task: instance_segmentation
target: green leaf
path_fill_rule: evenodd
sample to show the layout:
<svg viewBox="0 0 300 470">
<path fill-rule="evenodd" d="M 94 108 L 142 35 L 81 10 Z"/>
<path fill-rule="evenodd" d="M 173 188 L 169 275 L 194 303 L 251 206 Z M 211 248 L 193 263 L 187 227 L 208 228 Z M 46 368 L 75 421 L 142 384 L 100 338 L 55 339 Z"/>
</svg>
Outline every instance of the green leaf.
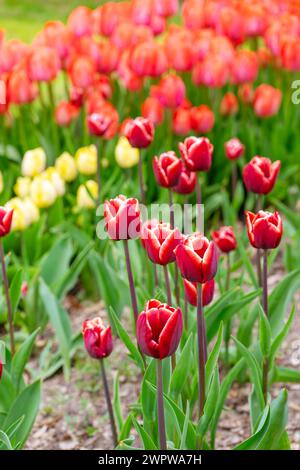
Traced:
<svg viewBox="0 0 300 470">
<path fill-rule="evenodd" d="M 13 449 L 12 445 L 8 436 L 5 432 L 0 429 L 0 443 L 2 443 L 4 447 L 4 449 L 9 450 L 13 450 Z"/>
<path fill-rule="evenodd" d="M 260 347 L 262 354 L 264 358 L 269 358 L 270 353 L 271 349 L 271 329 L 268 318 L 267 317 L 260 304 L 259 306 L 259 313 L 260 317 L 259 326 L 259 337 Z"/>
<path fill-rule="evenodd" d="M 132 421 L 135 428 L 139 435 L 142 442 L 143 442 L 144 448 L 146 450 L 158 450 L 151 437 L 145 430 L 137 421 L 136 419 L 132 417 Z"/>
<path fill-rule="evenodd" d="M 257 277 L 250 258 L 249 254 L 248 254 L 241 237 L 239 237 L 238 240 L 237 246 L 237 250 L 247 271 L 252 283 L 254 288 L 256 289 L 259 287 L 258 284 Z"/>
<path fill-rule="evenodd" d="M 251 436 L 247 439 L 235 447 L 233 450 L 255 450 L 262 437 L 265 433 L 267 431 L 270 419 L 270 409 L 269 405 L 267 405 L 264 410 L 258 426 L 256 432 Z"/>
<path fill-rule="evenodd" d="M 294 383 L 300 383 L 300 371 L 298 370 L 286 367 L 276 367 L 275 370 L 274 379 L 273 377 L 273 382 Z"/>
<path fill-rule="evenodd" d="M 190 414 L 190 405 L 188 401 L 186 405 L 185 415 L 185 419 L 180 442 L 180 447 L 179 445 L 180 450 L 187 450 L 186 439 L 188 430 Z"/>
<path fill-rule="evenodd" d="M 232 337 L 233 341 L 235 342 L 240 353 L 244 358 L 250 370 L 251 375 L 252 379 L 260 406 L 261 410 L 263 410 L 265 404 L 264 402 L 264 398 L 262 390 L 262 372 L 256 359 L 253 353 L 242 344 L 236 338 Z"/>
<path fill-rule="evenodd" d="M 223 335 L 223 323 L 220 323 L 218 334 L 215 344 L 211 351 L 207 360 L 205 368 L 206 380 L 206 392 L 207 392 L 210 385 L 211 379 L 213 375 L 219 356 L 221 348 Z"/>
<path fill-rule="evenodd" d="M 220 391 L 219 374 L 217 365 L 215 368 L 207 395 L 206 401 L 204 407 L 204 412 L 197 427 L 197 434 L 203 439 L 208 430 L 211 421 L 214 415 L 216 403 L 217 403 L 219 392 Z"/>
<path fill-rule="evenodd" d="M 113 326 L 118 335 L 125 345 L 130 353 L 133 359 L 141 369 L 143 372 L 144 368 L 144 364 L 142 356 L 137 347 L 133 342 L 125 329 L 114 311 L 113 308 L 110 308 L 110 315 L 112 320 Z"/>
<path fill-rule="evenodd" d="M 52 246 L 50 250 L 43 258 L 40 265 L 41 271 L 41 275 L 43 279 L 48 285 L 52 286 L 59 280 L 68 272 L 71 259 L 73 255 L 73 248 L 71 240 L 69 237 L 64 237 L 57 240 Z"/>
<path fill-rule="evenodd" d="M 123 428 L 123 424 L 124 424 L 122 415 L 122 411 L 120 398 L 119 389 L 119 375 L 117 372 L 114 377 L 114 384 L 113 388 L 114 392 L 113 397 L 113 407 L 119 431 Z"/>
<path fill-rule="evenodd" d="M 179 359 L 173 372 L 171 380 L 170 389 L 175 398 L 178 397 L 186 383 L 189 374 L 193 363 L 193 334 L 190 334 L 188 338 L 180 355 Z"/>
<path fill-rule="evenodd" d="M 11 299 L 12 309 L 13 316 L 14 316 L 17 310 L 19 302 L 21 295 L 22 279 L 22 275 L 23 269 L 18 269 L 20 270 L 17 270 L 11 282 L 9 290 Z"/>
<path fill-rule="evenodd" d="M 39 408 L 40 400 L 40 393 L 41 385 L 39 380 L 32 384 L 28 385 L 19 395 L 13 403 L 3 424 L 3 428 L 5 432 L 21 417 L 25 416 L 21 426 L 17 430 L 11 440 L 13 447 L 17 444 L 22 448 L 28 437 L 33 425 Z"/>
<path fill-rule="evenodd" d="M 279 450 L 279 444 L 286 427 L 287 423 L 288 415 L 287 400 L 288 396 L 287 392 L 284 388 L 279 394 L 276 399 L 272 401 L 270 409 L 270 420 L 268 428 L 257 447 L 257 450 Z"/>
<path fill-rule="evenodd" d="M 274 359 L 276 354 L 282 343 L 286 337 L 292 324 L 294 316 L 296 312 L 296 309 L 294 304 L 291 311 L 291 312 L 287 321 L 273 341 L 271 346 L 270 357 L 270 361 L 271 363 Z"/>
<path fill-rule="evenodd" d="M 30 357 L 31 353 L 39 328 L 29 336 L 25 341 L 20 348 L 13 357 L 11 367 L 11 372 L 14 384 L 17 390 L 19 390 L 21 384 L 23 372 L 26 365 Z"/>
<path fill-rule="evenodd" d="M 119 444 L 120 446 L 121 442 L 128 438 L 132 425 L 132 421 L 133 413 L 129 413 L 129 414 L 126 419 L 121 430 L 120 429 L 119 438 Z"/>
<path fill-rule="evenodd" d="M 288 306 L 295 291 L 299 286 L 300 282 L 300 268 L 289 273 L 280 281 L 272 292 L 269 298 L 269 315 L 271 328 L 273 335 L 278 333 L 282 326 L 284 316 Z"/>
</svg>

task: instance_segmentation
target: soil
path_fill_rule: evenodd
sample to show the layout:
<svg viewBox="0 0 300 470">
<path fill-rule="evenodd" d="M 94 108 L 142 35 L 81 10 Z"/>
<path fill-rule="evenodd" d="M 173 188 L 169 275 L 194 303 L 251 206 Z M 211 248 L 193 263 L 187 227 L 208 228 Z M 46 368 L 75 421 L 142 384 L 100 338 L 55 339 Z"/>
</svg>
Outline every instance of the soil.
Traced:
<svg viewBox="0 0 300 470">
<path fill-rule="evenodd" d="M 67 384 L 62 373 L 58 373 L 44 382 L 42 400 L 40 411 L 26 446 L 27 449 L 53 449 L 60 450 L 83 449 L 112 449 L 112 442 L 110 428 L 100 377 L 100 370 L 95 366 L 96 361 L 87 359 L 84 351 L 80 351 L 77 355 L 72 368 L 71 380 Z M 241 385 L 234 383 L 229 393 L 219 424 L 216 442 L 216 449 L 231 449 L 240 442 L 250 436 L 250 430 L 248 400 L 250 389 L 250 384 Z M 125 348 L 121 341 L 117 339 L 113 353 L 107 365 L 107 373 L 111 389 L 113 376 L 119 371 L 121 401 L 125 417 L 129 409 L 139 395 L 140 377 L 137 370 L 127 356 Z M 277 362 L 282 365 L 300 369 L 300 312 L 299 307 L 291 330 L 283 345 Z M 286 384 L 289 395 L 289 407 L 288 432 L 293 450 L 300 449 L 300 384 Z M 105 312 L 101 303 L 95 304 L 80 304 L 71 297 L 66 299 L 66 306 L 70 313 L 74 331 L 79 331 L 83 320 L 98 315 L 105 317 Z M 278 272 L 270 278 L 270 284 L 274 285 L 282 275 Z M 272 395 L 276 396 L 283 384 L 277 384 L 272 386 Z M 129 312 L 125 312 L 124 321 L 129 322 Z"/>
</svg>

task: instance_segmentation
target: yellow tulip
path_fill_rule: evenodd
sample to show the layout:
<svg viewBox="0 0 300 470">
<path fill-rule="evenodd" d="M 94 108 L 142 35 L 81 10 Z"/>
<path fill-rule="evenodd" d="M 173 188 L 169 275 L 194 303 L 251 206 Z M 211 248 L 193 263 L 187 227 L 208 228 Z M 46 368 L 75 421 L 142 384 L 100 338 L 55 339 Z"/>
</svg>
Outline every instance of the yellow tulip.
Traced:
<svg viewBox="0 0 300 470">
<path fill-rule="evenodd" d="M 39 208 L 46 208 L 50 206 L 55 202 L 57 195 L 56 189 L 52 183 L 48 179 L 43 176 L 37 176 L 32 182 L 30 188 L 30 196 L 35 205 Z"/>
<path fill-rule="evenodd" d="M 18 177 L 14 186 L 14 188 L 13 188 L 16 195 L 21 198 L 24 198 L 29 195 L 30 190 L 31 180 L 29 177 Z"/>
<path fill-rule="evenodd" d="M 45 178 L 46 179 L 54 186 L 57 196 L 61 196 L 64 195 L 65 191 L 65 185 L 64 180 L 63 180 L 58 172 L 55 167 L 48 167 L 40 176 Z"/>
<path fill-rule="evenodd" d="M 91 209 L 95 207 L 95 199 L 97 198 L 98 194 L 98 186 L 96 182 L 92 180 L 88 180 L 85 184 L 81 184 L 78 189 L 77 192 L 77 203 L 78 207 L 86 208 Z"/>
<path fill-rule="evenodd" d="M 21 166 L 22 175 L 24 176 L 33 177 L 41 173 L 45 169 L 46 163 L 46 155 L 44 150 L 40 147 L 33 149 L 28 151 L 24 154 Z"/>
<path fill-rule="evenodd" d="M 95 145 L 92 145 L 78 149 L 75 155 L 75 159 L 78 171 L 82 174 L 85 175 L 92 175 L 96 174 L 97 166 L 97 150 Z"/>
<path fill-rule="evenodd" d="M 56 160 L 55 165 L 56 170 L 57 170 L 61 177 L 65 182 L 70 182 L 74 181 L 77 175 L 77 169 L 75 160 L 71 154 L 67 152 L 63 152 Z"/>
<path fill-rule="evenodd" d="M 29 197 L 24 198 L 22 201 L 25 212 L 25 214 L 26 222 L 27 226 L 31 225 L 39 219 L 39 209 Z"/>
<path fill-rule="evenodd" d="M 0 192 L 1 194 L 4 188 L 3 181 L 3 175 L 1 171 L 0 172 Z"/>
<path fill-rule="evenodd" d="M 20 231 L 24 230 L 27 226 L 27 224 L 25 208 L 21 199 L 17 197 L 10 199 L 6 204 L 6 207 L 14 210 L 12 221 L 12 225 L 11 227 L 13 231 Z"/>
<path fill-rule="evenodd" d="M 130 168 L 134 166 L 138 163 L 139 159 L 139 151 L 137 148 L 133 148 L 130 144 L 128 140 L 125 136 L 121 136 L 116 146 L 115 151 L 115 158 L 118 164 L 121 168 Z"/>
</svg>

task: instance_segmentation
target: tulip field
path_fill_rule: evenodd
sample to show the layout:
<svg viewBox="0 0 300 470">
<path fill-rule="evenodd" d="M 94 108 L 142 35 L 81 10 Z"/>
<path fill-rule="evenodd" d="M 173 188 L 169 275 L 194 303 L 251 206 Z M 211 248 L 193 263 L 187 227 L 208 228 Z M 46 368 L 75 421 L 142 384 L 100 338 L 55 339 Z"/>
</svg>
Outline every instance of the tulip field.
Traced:
<svg viewBox="0 0 300 470">
<path fill-rule="evenodd" d="M 162 451 L 186 458 L 189 451 L 201 452 L 220 450 L 300 450 L 300 93 L 300 1 L 292 0 L 130 0 L 126 1 L 52 2 L 21 2 L 5 11 L 6 1 L 0 10 L 0 450 L 114 450 L 113 455 L 139 455 L 139 451 Z"/>
</svg>

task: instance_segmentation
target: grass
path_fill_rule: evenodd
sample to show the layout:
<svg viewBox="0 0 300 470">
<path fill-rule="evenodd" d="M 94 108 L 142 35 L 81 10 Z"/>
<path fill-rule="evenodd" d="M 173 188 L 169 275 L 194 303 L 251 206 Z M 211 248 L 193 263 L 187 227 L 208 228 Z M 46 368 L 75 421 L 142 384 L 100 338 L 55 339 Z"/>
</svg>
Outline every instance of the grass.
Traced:
<svg viewBox="0 0 300 470">
<path fill-rule="evenodd" d="M 58 20 L 65 21 L 72 10 L 76 7 L 83 4 L 89 7 L 95 7 L 103 3 L 99 0 L 68 0 L 64 2 L 61 0 L 48 0 L 47 2 L 43 0 L 0 0 L 0 27 L 6 30 L 7 38 L 17 38 L 29 43 L 47 20 Z"/>
</svg>

